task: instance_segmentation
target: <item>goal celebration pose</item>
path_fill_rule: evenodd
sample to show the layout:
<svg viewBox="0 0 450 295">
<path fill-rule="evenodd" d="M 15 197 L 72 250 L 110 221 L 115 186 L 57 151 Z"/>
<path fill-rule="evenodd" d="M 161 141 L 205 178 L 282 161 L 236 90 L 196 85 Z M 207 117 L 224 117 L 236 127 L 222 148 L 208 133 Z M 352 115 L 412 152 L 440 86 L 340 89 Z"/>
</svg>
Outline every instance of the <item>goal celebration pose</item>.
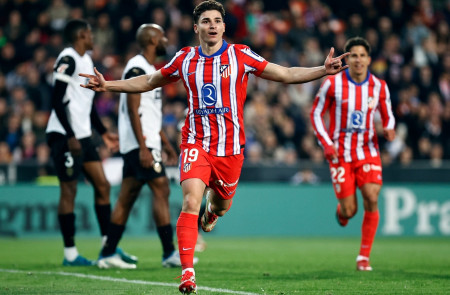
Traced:
<svg viewBox="0 0 450 295">
<path fill-rule="evenodd" d="M 205 212 L 201 220 L 202 229 L 207 232 L 213 229 L 219 217 L 224 215 L 229 209 L 238 184 L 244 157 L 245 138 L 243 121 L 243 108 L 246 98 L 246 89 L 249 73 L 265 79 L 286 83 L 303 83 L 338 73 L 348 67 L 342 65 L 342 60 L 347 54 L 333 58 L 334 49 L 332 48 L 323 66 L 309 68 L 297 67 L 288 68 L 271 63 L 252 51 L 248 46 L 239 44 L 229 44 L 222 39 L 225 29 L 224 18 L 225 12 L 223 6 L 218 2 L 210 0 L 202 2 L 194 8 L 194 31 L 199 37 L 200 46 L 182 48 L 166 66 L 150 75 L 143 75 L 128 80 L 112 81 L 105 81 L 102 75 L 95 69 L 95 75 L 81 74 L 89 79 L 88 83 L 80 86 L 97 91 L 108 91 L 134 93 L 142 93 L 165 85 L 181 79 L 187 92 L 188 111 L 182 133 L 180 161 L 180 179 L 183 195 L 183 205 L 177 224 L 177 236 L 182 267 L 181 283 L 178 290 L 183 293 L 196 293 L 197 288 L 193 260 L 198 231 L 198 216 L 203 196 L 207 199 Z"/>
</svg>

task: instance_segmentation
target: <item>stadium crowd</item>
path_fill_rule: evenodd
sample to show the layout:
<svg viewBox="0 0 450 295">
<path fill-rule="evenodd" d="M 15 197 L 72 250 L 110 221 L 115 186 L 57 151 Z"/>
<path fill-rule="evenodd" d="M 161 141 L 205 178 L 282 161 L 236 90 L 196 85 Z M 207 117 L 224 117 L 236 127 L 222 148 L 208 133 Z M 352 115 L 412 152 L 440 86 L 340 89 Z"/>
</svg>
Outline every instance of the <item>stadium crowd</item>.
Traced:
<svg viewBox="0 0 450 295">
<path fill-rule="evenodd" d="M 339 1 L 325 0 L 292 0 L 288 1 L 252 0 L 228 0 L 224 2 L 226 9 L 226 37 L 228 41 L 247 44 L 268 60 L 284 65 L 297 66 L 316 66 L 321 64 L 332 45 L 341 55 L 346 39 L 360 35 L 368 40 L 372 48 L 371 72 L 387 81 L 397 122 L 397 139 L 390 143 L 384 142 L 383 136 L 379 136 L 383 164 L 397 163 L 407 166 L 412 160 L 425 159 L 437 168 L 450 155 L 450 1 L 414 0 L 352 0 L 343 5 Z M 33 162 L 46 166 L 49 162 L 49 149 L 46 143 L 45 130 L 51 107 L 50 98 L 53 68 L 56 56 L 65 47 L 61 32 L 68 19 L 84 18 L 92 25 L 95 46 L 91 56 L 95 65 L 108 79 L 119 79 L 127 61 L 139 51 L 135 38 L 136 29 L 143 23 L 156 23 L 165 28 L 169 43 L 166 59 L 157 61 L 161 68 L 179 48 L 197 43 L 192 27 L 192 9 L 201 1 L 163 0 L 137 0 L 131 1 L 109 0 L 0 0 L 0 164 Z M 253 77 L 249 78 L 247 103 L 245 109 L 246 133 L 246 161 L 250 163 L 274 162 L 294 165 L 304 159 L 320 162 L 324 161 L 323 152 L 318 145 L 309 120 L 311 105 L 321 81 L 297 85 L 283 85 Z M 174 146 L 178 146 L 179 130 L 184 121 L 186 98 L 183 86 L 180 82 L 164 88 L 164 128 Z M 108 92 L 97 95 L 95 104 L 105 126 L 116 131 L 119 96 Z M 103 158 L 112 156 L 104 147 L 100 152 Z M 382 133 L 381 122 L 378 118 L 378 132 Z"/>
</svg>

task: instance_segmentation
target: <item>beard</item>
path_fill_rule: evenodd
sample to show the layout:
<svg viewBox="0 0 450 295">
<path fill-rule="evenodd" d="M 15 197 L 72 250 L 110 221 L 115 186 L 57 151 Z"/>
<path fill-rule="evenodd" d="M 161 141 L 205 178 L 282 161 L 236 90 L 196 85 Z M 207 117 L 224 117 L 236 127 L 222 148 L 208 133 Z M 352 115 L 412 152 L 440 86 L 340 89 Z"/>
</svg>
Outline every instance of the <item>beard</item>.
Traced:
<svg viewBox="0 0 450 295">
<path fill-rule="evenodd" d="M 156 47 L 156 54 L 158 57 L 165 56 L 167 52 L 166 48 L 164 46 L 160 46 L 160 45 Z"/>
</svg>

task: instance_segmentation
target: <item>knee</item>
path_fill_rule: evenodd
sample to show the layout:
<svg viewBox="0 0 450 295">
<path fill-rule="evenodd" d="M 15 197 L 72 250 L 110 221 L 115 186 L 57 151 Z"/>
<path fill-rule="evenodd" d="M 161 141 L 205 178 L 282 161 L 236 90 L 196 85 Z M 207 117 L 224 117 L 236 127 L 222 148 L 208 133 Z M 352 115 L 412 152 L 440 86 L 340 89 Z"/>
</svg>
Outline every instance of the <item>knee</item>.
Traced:
<svg viewBox="0 0 450 295">
<path fill-rule="evenodd" d="M 198 213 L 200 209 L 201 203 L 201 199 L 199 200 L 193 196 L 191 195 L 185 195 L 183 203 L 183 208 L 181 209 L 185 212 L 191 213 L 196 212 Z"/>
<path fill-rule="evenodd" d="M 153 191 L 153 195 L 155 199 L 165 200 L 163 201 L 165 201 L 169 199 L 170 192 L 170 188 L 168 186 L 164 186 L 159 188 L 158 189 Z"/>
</svg>

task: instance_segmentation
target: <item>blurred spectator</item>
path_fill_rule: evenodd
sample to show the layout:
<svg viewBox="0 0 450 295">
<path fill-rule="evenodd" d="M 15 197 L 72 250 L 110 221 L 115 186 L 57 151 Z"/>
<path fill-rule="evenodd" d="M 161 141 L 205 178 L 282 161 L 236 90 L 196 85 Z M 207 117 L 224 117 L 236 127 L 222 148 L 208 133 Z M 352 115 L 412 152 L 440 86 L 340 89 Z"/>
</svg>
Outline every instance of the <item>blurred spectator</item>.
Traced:
<svg viewBox="0 0 450 295">
<path fill-rule="evenodd" d="M 36 139 L 35 134 L 31 131 L 26 131 L 22 137 L 20 146 L 21 152 L 21 161 L 29 161 L 35 159 L 36 153 L 36 148 L 35 150 L 36 143 Z"/>
<path fill-rule="evenodd" d="M 67 21 L 68 17 L 70 13 L 70 9 L 63 0 L 52 0 L 51 2 L 51 6 L 47 9 L 50 19 L 50 24 L 52 29 L 56 31 L 62 31 Z"/>
<path fill-rule="evenodd" d="M 0 140 L 0 165 L 3 164 L 7 164 L 11 163 L 12 159 L 12 157 L 9 146 L 6 142 L 1 142 Z"/>
<path fill-rule="evenodd" d="M 110 25 L 110 18 L 108 14 L 103 13 L 98 16 L 97 20 L 97 24 L 93 31 L 94 38 L 96 45 L 100 47 L 104 54 L 109 54 L 114 52 L 114 31 Z"/>
<path fill-rule="evenodd" d="M 8 145 L 10 149 L 11 152 L 15 152 L 14 151 L 20 144 L 21 139 L 22 135 L 21 124 L 21 118 L 19 114 L 14 113 L 9 116 L 7 126 L 6 132 L 1 136 L 0 141 L 5 141 Z"/>
<path fill-rule="evenodd" d="M 296 174 L 291 177 L 290 182 L 292 185 L 309 184 L 317 184 L 320 180 L 318 176 L 311 170 L 307 169 L 303 169 L 305 170 L 299 170 Z"/>
<path fill-rule="evenodd" d="M 7 39 L 11 42 L 16 46 L 22 45 L 23 39 L 28 29 L 22 19 L 22 17 L 21 13 L 17 10 L 14 10 L 10 13 L 9 17 L 9 21 L 4 28 L 5 36 L 6 34 Z"/>
</svg>

